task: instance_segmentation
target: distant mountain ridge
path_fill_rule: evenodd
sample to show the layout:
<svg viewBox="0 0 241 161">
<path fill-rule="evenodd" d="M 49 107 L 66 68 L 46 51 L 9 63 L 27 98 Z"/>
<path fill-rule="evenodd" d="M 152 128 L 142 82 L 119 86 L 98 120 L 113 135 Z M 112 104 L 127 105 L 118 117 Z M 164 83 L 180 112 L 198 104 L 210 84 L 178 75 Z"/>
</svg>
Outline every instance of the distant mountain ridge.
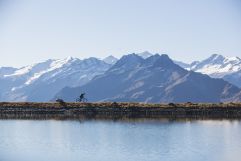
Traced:
<svg viewBox="0 0 241 161">
<path fill-rule="evenodd" d="M 112 64 L 111 65 L 115 64 L 118 60 L 117 58 L 111 55 L 103 59 L 104 62 L 108 64 Z"/>
<path fill-rule="evenodd" d="M 128 54 L 119 59 L 113 56 L 109 56 L 101 60 L 93 57 L 81 60 L 77 58 L 70 57 L 63 59 L 50 59 L 45 61 L 20 68 L 4 67 L 0 67 L 0 101 L 34 101 L 39 102 L 53 100 L 53 98 L 61 97 L 72 102 L 81 91 L 86 91 L 90 101 L 101 101 L 160 102 L 181 102 L 185 101 L 196 102 L 210 102 L 237 101 L 241 101 L 241 94 L 240 89 L 235 86 L 241 87 L 241 71 L 240 58 L 236 57 L 229 58 L 215 54 L 208 58 L 202 61 L 196 61 L 189 64 L 178 61 L 173 61 L 166 55 L 153 54 L 147 51 L 135 54 Z M 212 77 L 219 79 L 214 79 L 202 74 L 207 74 Z"/>
<path fill-rule="evenodd" d="M 148 51 L 145 51 L 141 53 L 138 53 L 136 54 L 144 59 L 147 59 L 149 57 L 153 55 L 153 54 Z"/>
<path fill-rule="evenodd" d="M 4 75 L 8 75 L 14 73 L 17 69 L 18 68 L 8 67 L 0 67 L 0 78 L 4 76 Z"/>
<path fill-rule="evenodd" d="M 186 69 L 201 73 L 206 74 L 214 78 L 222 78 L 227 81 L 239 87 L 241 87 L 241 59 L 238 57 L 225 57 L 221 55 L 215 54 L 213 54 L 208 58 L 202 61 L 196 61 L 190 64 L 181 63 L 177 64 Z"/>
<path fill-rule="evenodd" d="M 118 60 L 118 58 L 117 58 L 112 55 L 109 56 L 103 59 L 104 62 L 108 64 L 114 65 Z M 147 51 L 145 51 L 141 53 L 137 53 L 137 55 L 143 58 L 144 59 L 145 59 L 153 55 L 153 54 Z"/>
<path fill-rule="evenodd" d="M 98 59 L 94 58 L 90 58 L 82 60 L 75 58 L 69 57 L 65 59 L 60 59 L 54 60 L 50 59 L 46 61 L 27 66 L 17 69 L 9 69 L 4 71 L 0 69 L 0 73 L 2 73 L 0 77 L 0 99 L 3 101 L 48 101 L 60 90 L 66 86 L 79 86 L 85 84 L 95 76 L 103 73 L 112 66 Z"/>
<path fill-rule="evenodd" d="M 221 55 L 213 54 L 208 58 L 194 65 L 192 65 L 190 66 L 190 70 L 196 71 L 199 72 L 210 75 L 210 76 L 222 78 L 224 75 L 231 74 L 233 73 L 241 70 L 241 59 L 237 57 L 225 57 Z"/>
<path fill-rule="evenodd" d="M 123 57 L 113 66 L 103 74 L 96 77 L 86 84 L 79 87 L 67 87 L 60 91 L 54 98 L 62 98 L 67 101 L 73 101 L 83 91 L 87 93 L 88 100 L 92 102 L 107 101 L 130 102 L 150 102 L 154 103 L 165 102 L 212 102 L 235 101 L 239 100 L 238 96 L 241 89 L 221 79 L 215 79 L 205 75 L 191 71 L 188 71 L 175 64 L 167 55 L 160 55 L 156 54 L 145 59 L 135 54 L 130 54 Z"/>
</svg>

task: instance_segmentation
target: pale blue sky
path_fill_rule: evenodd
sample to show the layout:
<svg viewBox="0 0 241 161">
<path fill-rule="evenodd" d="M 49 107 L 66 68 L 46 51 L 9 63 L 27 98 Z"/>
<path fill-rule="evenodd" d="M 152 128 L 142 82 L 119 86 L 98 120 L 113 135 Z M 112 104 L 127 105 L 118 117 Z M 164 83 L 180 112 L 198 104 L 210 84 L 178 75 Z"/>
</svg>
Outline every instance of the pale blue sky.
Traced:
<svg viewBox="0 0 241 161">
<path fill-rule="evenodd" d="M 147 50 L 151 52 L 166 53 L 172 58 L 188 62 L 198 59 L 202 59 L 214 53 L 230 56 L 241 56 L 241 0 L 37 0 L 0 0 L 0 66 L 20 66 L 37 62 L 51 58 L 63 58 L 69 56 L 83 58 L 94 56 L 102 58 L 111 54 L 118 57 L 126 53 L 139 52 Z"/>
</svg>

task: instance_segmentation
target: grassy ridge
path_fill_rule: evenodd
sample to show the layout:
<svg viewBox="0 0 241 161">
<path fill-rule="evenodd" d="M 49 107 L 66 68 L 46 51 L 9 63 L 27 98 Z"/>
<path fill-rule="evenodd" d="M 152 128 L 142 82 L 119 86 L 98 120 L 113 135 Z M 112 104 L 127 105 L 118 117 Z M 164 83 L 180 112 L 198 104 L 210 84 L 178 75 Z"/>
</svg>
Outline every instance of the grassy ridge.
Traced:
<svg viewBox="0 0 241 161">
<path fill-rule="evenodd" d="M 0 119 L 64 119 L 95 118 L 114 119 L 137 118 L 168 118 L 175 119 L 179 118 L 212 119 L 216 118 L 223 119 L 241 119 L 241 103 L 221 103 L 217 104 L 207 103 L 200 103 L 196 104 L 192 103 L 185 103 L 175 104 L 171 103 L 167 104 L 156 104 L 134 103 L 117 103 L 113 102 L 95 103 L 56 103 L 52 102 L 48 103 L 22 102 L 0 102 Z"/>
<path fill-rule="evenodd" d="M 174 103 L 165 104 L 161 104 L 141 103 L 132 103 L 124 102 L 120 103 L 112 102 L 90 103 L 82 103 L 68 102 L 64 103 L 50 102 L 39 102 L 41 103 L 33 102 L 0 102 L 0 107 L 13 107 L 11 108 L 18 107 L 23 107 L 42 108 L 64 108 L 62 107 L 71 108 L 77 108 L 96 107 L 100 108 L 103 107 L 110 107 L 127 108 L 131 107 L 150 108 L 210 108 L 214 108 L 218 107 L 221 108 L 236 107 L 241 108 L 241 102 L 239 103 L 178 103 L 174 104 Z"/>
</svg>

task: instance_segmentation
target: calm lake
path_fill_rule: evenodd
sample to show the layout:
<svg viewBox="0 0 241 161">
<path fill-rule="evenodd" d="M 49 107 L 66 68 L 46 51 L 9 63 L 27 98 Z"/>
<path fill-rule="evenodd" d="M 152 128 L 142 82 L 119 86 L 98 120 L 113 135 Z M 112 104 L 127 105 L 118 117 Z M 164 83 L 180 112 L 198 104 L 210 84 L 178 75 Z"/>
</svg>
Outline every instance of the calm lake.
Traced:
<svg viewBox="0 0 241 161">
<path fill-rule="evenodd" d="M 239 161 L 241 157 L 241 121 L 214 120 L 198 121 L 180 121 L 158 120 L 115 121 L 100 121 L 92 120 L 78 121 L 36 120 L 0 120 L 0 161 L 81 161 L 159 161 L 163 160 L 168 161 Z"/>
</svg>

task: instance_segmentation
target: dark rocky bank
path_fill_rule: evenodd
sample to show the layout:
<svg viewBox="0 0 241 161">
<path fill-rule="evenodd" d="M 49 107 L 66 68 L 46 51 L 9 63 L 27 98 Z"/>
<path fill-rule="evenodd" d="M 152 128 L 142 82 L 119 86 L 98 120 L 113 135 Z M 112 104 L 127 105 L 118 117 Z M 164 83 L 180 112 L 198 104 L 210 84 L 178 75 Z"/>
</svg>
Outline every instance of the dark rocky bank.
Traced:
<svg viewBox="0 0 241 161">
<path fill-rule="evenodd" d="M 13 102 L 12 103 L 6 102 L 0 102 L 0 119 L 78 119 L 82 118 L 97 119 L 114 119 L 137 118 L 149 118 L 153 119 L 160 118 L 166 118 L 177 119 L 181 118 L 200 119 L 241 119 L 241 103 L 231 103 L 209 104 L 201 104 L 203 103 L 195 104 L 191 103 L 175 104 L 172 103 L 168 104 L 154 104 L 132 103 L 113 103 L 109 102 L 105 103 L 42 103 L 20 102 L 19 103 Z"/>
</svg>

